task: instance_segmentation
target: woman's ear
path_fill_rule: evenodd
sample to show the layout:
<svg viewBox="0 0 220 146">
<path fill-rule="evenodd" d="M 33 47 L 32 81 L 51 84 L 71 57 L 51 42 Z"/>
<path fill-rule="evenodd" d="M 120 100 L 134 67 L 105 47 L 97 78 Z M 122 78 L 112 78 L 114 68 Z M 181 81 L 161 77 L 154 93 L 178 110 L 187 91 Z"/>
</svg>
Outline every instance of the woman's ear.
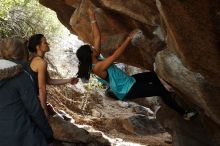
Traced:
<svg viewBox="0 0 220 146">
<path fill-rule="evenodd" d="M 36 50 L 39 50 L 40 49 L 40 45 L 36 45 Z"/>
</svg>

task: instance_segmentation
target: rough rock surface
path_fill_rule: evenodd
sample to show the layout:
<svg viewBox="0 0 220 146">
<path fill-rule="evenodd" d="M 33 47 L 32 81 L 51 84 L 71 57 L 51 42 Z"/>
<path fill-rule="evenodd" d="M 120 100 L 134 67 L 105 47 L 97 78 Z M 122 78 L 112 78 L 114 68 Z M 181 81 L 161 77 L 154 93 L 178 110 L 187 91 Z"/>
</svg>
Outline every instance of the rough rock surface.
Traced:
<svg viewBox="0 0 220 146">
<path fill-rule="evenodd" d="M 220 70 L 220 14 L 220 0 L 202 0 L 198 1 L 184 0 L 126 0 L 128 1 L 120 0 L 115 1 L 105 0 L 40 0 L 40 3 L 56 11 L 59 19 L 64 25 L 81 39 L 86 42 L 92 43 L 90 22 L 86 11 L 89 7 L 93 7 L 96 11 L 98 25 L 100 26 L 102 38 L 102 53 L 106 56 L 110 55 L 123 40 L 128 33 L 132 30 L 138 28 L 142 30 L 146 39 L 141 48 L 129 46 L 123 56 L 117 61 L 129 64 L 134 66 L 151 70 L 153 69 L 153 63 L 156 59 L 157 72 L 159 76 L 166 80 L 176 91 L 180 99 L 187 104 L 183 106 L 194 107 L 199 111 L 198 119 L 190 123 L 182 120 L 180 117 L 165 107 L 160 110 L 157 116 L 165 128 L 167 128 L 173 137 L 173 145 L 178 146 L 187 146 L 191 145 L 195 146 L 220 145 L 220 78 L 219 74 Z"/>
<path fill-rule="evenodd" d="M 64 119 L 57 115 L 50 117 L 49 121 L 54 133 L 55 143 L 54 141 L 54 146 L 63 146 L 82 145 L 97 145 L 110 146 L 110 142 L 101 135 L 101 132 L 100 134 L 90 133 L 85 130 L 86 129 L 80 128 L 79 128 L 69 121 L 64 120 Z"/>
<path fill-rule="evenodd" d="M 104 96 L 97 92 L 86 93 L 82 94 L 75 91 L 68 87 L 48 87 L 48 98 L 49 102 L 53 105 L 55 110 L 59 114 L 50 118 L 50 123 L 54 132 L 55 141 L 54 146 L 75 146 L 88 145 L 95 146 L 114 145 L 118 146 L 123 145 L 132 145 L 136 144 L 141 145 L 147 145 L 156 146 L 161 145 L 166 146 L 170 146 L 171 140 L 170 136 L 155 119 L 155 114 L 149 109 L 145 107 L 139 105 L 133 102 L 128 102 L 116 101 L 113 99 Z M 144 102 L 146 100 L 142 99 L 140 102 Z M 94 114 L 94 111 L 97 111 L 95 112 L 100 114 Z"/>
</svg>

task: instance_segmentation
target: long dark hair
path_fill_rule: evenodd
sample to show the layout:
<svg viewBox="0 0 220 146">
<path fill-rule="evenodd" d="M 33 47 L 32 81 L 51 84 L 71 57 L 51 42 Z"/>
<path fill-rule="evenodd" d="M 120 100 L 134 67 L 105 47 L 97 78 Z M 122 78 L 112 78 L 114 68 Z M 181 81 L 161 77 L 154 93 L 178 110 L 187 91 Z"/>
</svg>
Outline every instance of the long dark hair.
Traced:
<svg viewBox="0 0 220 146">
<path fill-rule="evenodd" d="M 36 47 L 38 46 L 36 45 L 40 45 L 41 41 L 41 39 L 45 36 L 42 34 L 34 34 L 36 35 L 32 35 L 29 39 L 28 44 L 28 50 L 32 53 L 36 53 L 37 51 Z"/>
<path fill-rule="evenodd" d="M 79 48 L 76 53 L 76 55 L 79 61 L 78 70 L 77 77 L 83 79 L 89 80 L 90 76 L 90 71 L 92 67 L 92 51 L 90 45 L 84 45 L 80 47 Z"/>
</svg>

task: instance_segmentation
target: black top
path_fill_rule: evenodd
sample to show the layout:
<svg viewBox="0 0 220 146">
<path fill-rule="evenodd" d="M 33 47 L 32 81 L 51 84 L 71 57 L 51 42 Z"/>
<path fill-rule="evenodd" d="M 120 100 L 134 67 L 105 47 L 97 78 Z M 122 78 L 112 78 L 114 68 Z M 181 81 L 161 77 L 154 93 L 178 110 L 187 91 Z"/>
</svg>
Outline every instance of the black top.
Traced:
<svg viewBox="0 0 220 146">
<path fill-rule="evenodd" d="M 37 94 L 38 95 L 39 95 L 39 91 L 38 78 L 38 72 L 33 71 L 31 68 L 32 67 L 28 67 L 30 68 L 30 74 L 32 77 L 34 85 L 35 90 Z M 46 71 L 46 79 L 47 79 L 49 75 L 48 71 Z"/>
<path fill-rule="evenodd" d="M 31 61 L 32 63 L 33 58 L 38 57 L 43 58 L 40 56 L 36 56 L 32 58 L 29 64 L 29 72 L 31 75 L 33 80 L 36 93 L 39 95 L 39 91 L 38 78 L 38 72 L 33 71 L 30 66 Z M 46 80 L 48 78 L 49 74 L 46 70 Z"/>
<path fill-rule="evenodd" d="M 39 91 L 38 78 L 38 72 L 33 71 L 30 67 L 30 73 L 33 79 L 35 90 L 37 94 L 38 95 L 39 95 Z"/>
</svg>

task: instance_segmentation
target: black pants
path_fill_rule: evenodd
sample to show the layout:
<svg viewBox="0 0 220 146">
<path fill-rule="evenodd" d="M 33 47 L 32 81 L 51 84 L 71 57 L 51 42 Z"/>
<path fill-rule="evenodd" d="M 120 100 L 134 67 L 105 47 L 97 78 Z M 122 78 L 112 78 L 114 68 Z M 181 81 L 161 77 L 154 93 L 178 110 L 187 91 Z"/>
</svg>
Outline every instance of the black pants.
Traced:
<svg viewBox="0 0 220 146">
<path fill-rule="evenodd" d="M 185 113 L 185 110 L 176 103 L 175 99 L 174 99 L 171 97 L 171 93 L 167 91 L 158 78 L 155 72 L 143 72 L 145 73 L 141 73 L 133 75 L 133 76 L 136 80 L 136 82 L 132 87 L 124 99 L 127 100 L 131 99 L 148 97 L 153 96 L 160 96 L 164 102 L 164 103 L 177 112 L 182 115 Z"/>
</svg>

